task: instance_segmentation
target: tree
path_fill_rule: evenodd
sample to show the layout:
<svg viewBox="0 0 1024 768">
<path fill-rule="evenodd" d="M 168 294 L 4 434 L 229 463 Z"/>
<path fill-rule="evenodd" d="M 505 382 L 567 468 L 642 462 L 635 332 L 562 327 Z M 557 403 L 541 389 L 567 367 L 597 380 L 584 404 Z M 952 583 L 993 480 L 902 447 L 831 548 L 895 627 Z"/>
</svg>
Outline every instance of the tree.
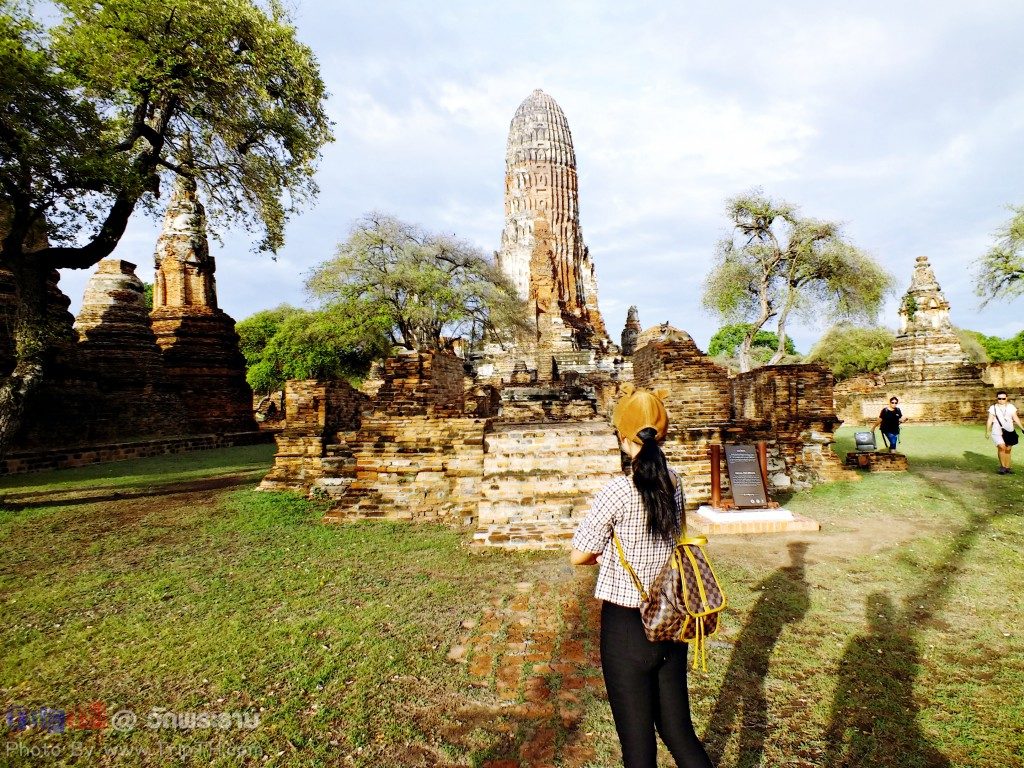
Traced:
<svg viewBox="0 0 1024 768">
<path fill-rule="evenodd" d="M 973 359 L 977 355 L 971 355 L 970 342 L 980 346 L 983 351 L 985 359 L 979 359 L 975 362 L 1003 362 L 1024 360 L 1024 330 L 1009 339 L 988 335 L 975 331 L 966 330 L 957 332 L 961 335 L 961 344 Z"/>
<path fill-rule="evenodd" d="M 863 317 L 873 321 L 893 284 L 892 278 L 867 254 L 845 240 L 837 223 L 801 217 L 797 209 L 788 203 L 772 201 L 756 191 L 728 201 L 728 211 L 734 231 L 718 244 L 716 265 L 705 281 L 703 305 L 727 321 L 748 323 L 749 327 L 739 347 L 739 361 L 742 372 L 750 369 L 752 347 L 757 333 L 771 319 L 776 319 L 776 333 L 781 344 L 767 363 L 776 364 L 786 353 L 786 325 L 793 312 L 838 320 Z"/>
<path fill-rule="evenodd" d="M 324 106 L 326 94 L 313 53 L 298 41 L 281 5 L 274 0 L 265 8 L 247 0 L 57 0 L 58 24 L 46 31 L 15 0 L 0 0 L 0 144 L 0 265 L 12 273 L 17 295 L 17 316 L 14 322 L 15 368 L 0 386 L 0 453 L 6 451 L 21 421 L 25 402 L 43 378 L 50 332 L 46 314 L 46 276 L 55 268 L 88 268 L 113 252 L 137 206 L 154 211 L 161 189 L 175 174 L 193 179 L 204 192 L 211 222 L 220 227 L 238 223 L 260 235 L 256 249 L 274 251 L 282 244 L 285 221 L 318 193 L 312 177 L 322 146 L 332 138 Z"/>
<path fill-rule="evenodd" d="M 364 377 L 373 361 L 388 354 L 390 350 L 389 327 L 371 314 L 355 314 L 333 308 L 313 312 L 289 307 L 281 307 L 253 315 L 254 322 L 243 328 L 248 321 L 239 323 L 249 340 L 242 345 L 248 364 L 247 379 L 256 394 L 267 394 L 281 389 L 288 379 L 328 379 L 343 378 L 354 380 Z M 278 325 L 256 354 L 258 330 L 270 327 L 276 321 Z"/>
<path fill-rule="evenodd" d="M 826 333 L 811 350 L 807 358 L 807 362 L 816 362 L 824 364 L 831 369 L 838 381 L 855 375 L 879 372 L 884 368 L 891 354 L 895 336 L 890 330 L 880 327 L 864 327 L 845 324 L 836 324 Z"/>
<path fill-rule="evenodd" d="M 352 315 L 364 313 L 387 323 L 392 343 L 410 350 L 443 349 L 446 337 L 498 335 L 523 331 L 530 327 L 526 308 L 507 276 L 477 248 L 450 235 L 430 233 L 382 213 L 371 213 L 356 222 L 347 240 L 339 245 L 336 256 L 316 268 L 305 283 L 310 294 L 341 312 Z"/>
<path fill-rule="evenodd" d="M 975 280 L 976 293 L 982 298 L 982 307 L 994 299 L 1011 299 L 1024 294 L 1024 206 L 1009 208 L 1014 213 L 1009 222 L 997 231 L 997 241 L 981 259 Z"/>
<path fill-rule="evenodd" d="M 293 315 L 305 311 L 287 304 L 283 304 L 273 309 L 259 311 L 237 323 L 236 330 L 239 335 L 239 348 L 249 368 L 256 364 L 262 359 L 265 348 L 287 319 Z"/>
<path fill-rule="evenodd" d="M 714 357 L 735 358 L 738 349 L 749 332 L 749 324 L 743 323 L 724 325 L 712 337 L 709 343 L 708 354 Z M 756 359 L 762 364 L 773 357 L 775 352 L 779 349 L 779 339 L 775 332 L 760 330 L 755 333 L 751 346 L 751 356 Z M 787 337 L 786 342 L 785 355 L 797 357 L 798 353 L 791 338 Z"/>
</svg>

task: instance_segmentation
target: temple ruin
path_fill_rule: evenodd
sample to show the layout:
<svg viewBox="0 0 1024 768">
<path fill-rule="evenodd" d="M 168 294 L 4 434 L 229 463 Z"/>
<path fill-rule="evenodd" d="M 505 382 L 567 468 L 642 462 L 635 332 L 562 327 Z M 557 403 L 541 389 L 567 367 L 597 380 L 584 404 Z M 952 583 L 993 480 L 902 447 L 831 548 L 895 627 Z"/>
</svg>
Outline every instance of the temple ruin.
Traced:
<svg viewBox="0 0 1024 768">
<path fill-rule="evenodd" d="M 551 97 L 537 89 L 520 105 L 512 121 L 506 153 L 505 224 L 497 260 L 536 315 L 535 335 L 525 339 L 489 343 L 482 356 L 465 360 L 447 352 L 411 352 L 386 360 L 378 378 L 359 391 L 340 381 L 295 381 L 287 383 L 285 417 L 274 466 L 260 487 L 268 490 L 291 489 L 334 500 L 326 521 L 378 518 L 440 521 L 472 528 L 477 543 L 510 547 L 565 547 L 595 492 L 624 471 L 623 458 L 608 419 L 622 382 L 667 389 L 671 428 L 664 447 L 671 462 L 682 471 L 688 509 L 710 500 L 710 444 L 764 441 L 768 444 L 769 482 L 774 489 L 800 488 L 845 471 L 830 447 L 838 420 L 833 411 L 833 374 L 819 366 L 775 366 L 734 377 L 700 350 L 687 333 L 663 323 L 643 330 L 636 306 L 629 309 L 619 350 L 610 340 L 597 305 L 595 264 L 581 236 L 575 158 L 566 116 Z"/>
<path fill-rule="evenodd" d="M 56 270 L 49 281 L 49 310 L 56 340 L 46 363 L 46 379 L 27 407 L 24 422 L 11 451 L 0 465 L 0 473 L 70 466 L 198 448 L 264 441 L 252 415 L 252 394 L 245 380 L 245 367 L 232 320 L 215 305 L 214 262 L 207 245 L 205 216 L 192 186 L 179 184 L 170 202 L 156 250 L 156 286 L 153 312 L 146 307 L 143 282 L 135 275 L 136 264 L 117 258 L 102 259 L 88 282 L 77 319 L 67 311 L 71 301 L 59 290 Z M 10 331 L 16 299 L 10 274 L 0 270 L 0 309 L 5 321 L 0 338 L 0 374 L 8 375 L 13 367 L 13 349 Z M 35 247 L 45 247 L 44 238 Z"/>
<path fill-rule="evenodd" d="M 162 351 L 166 376 L 186 402 L 184 428 L 190 432 L 248 431 L 256 428 L 252 407 L 252 392 L 247 383 L 245 361 L 240 351 L 234 320 L 217 307 L 214 260 L 209 251 L 205 210 L 197 198 L 195 184 L 190 180 L 180 179 L 165 213 L 163 228 L 155 249 L 155 279 L 151 320 L 157 343 Z"/>
<path fill-rule="evenodd" d="M 853 378 L 836 386 L 835 395 L 837 413 L 855 425 L 873 423 L 892 395 L 899 397 L 901 409 L 907 417 L 917 422 L 984 422 L 988 407 L 994 402 L 995 390 L 985 379 L 985 366 L 970 361 L 950 320 L 950 305 L 943 293 L 927 257 L 918 256 L 915 263 L 910 285 L 899 306 L 899 328 L 887 366 L 879 375 Z"/>
</svg>

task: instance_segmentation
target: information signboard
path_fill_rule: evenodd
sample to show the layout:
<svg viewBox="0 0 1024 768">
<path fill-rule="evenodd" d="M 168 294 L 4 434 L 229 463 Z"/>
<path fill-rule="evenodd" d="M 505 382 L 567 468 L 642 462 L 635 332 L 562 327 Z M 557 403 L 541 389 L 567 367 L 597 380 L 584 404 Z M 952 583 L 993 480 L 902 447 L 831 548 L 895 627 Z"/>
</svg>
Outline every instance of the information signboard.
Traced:
<svg viewBox="0 0 1024 768">
<path fill-rule="evenodd" d="M 752 445 L 725 445 L 726 461 L 734 504 L 738 509 L 751 508 L 759 508 L 767 506 L 768 500 L 756 447 Z"/>
</svg>

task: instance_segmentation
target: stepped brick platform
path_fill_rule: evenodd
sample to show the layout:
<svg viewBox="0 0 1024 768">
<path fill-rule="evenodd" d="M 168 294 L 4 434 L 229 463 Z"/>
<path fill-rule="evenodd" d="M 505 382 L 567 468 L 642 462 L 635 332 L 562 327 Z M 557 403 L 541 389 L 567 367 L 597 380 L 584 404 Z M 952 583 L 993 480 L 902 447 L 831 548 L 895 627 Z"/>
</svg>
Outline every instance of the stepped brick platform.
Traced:
<svg viewBox="0 0 1024 768">
<path fill-rule="evenodd" d="M 876 472 L 899 472 L 908 470 L 908 460 L 904 454 L 897 452 L 893 453 L 885 452 L 854 452 L 846 453 L 845 463 L 847 467 Z"/>
<path fill-rule="evenodd" d="M 611 427 L 603 418 L 588 421 L 523 424 L 497 424 L 486 434 L 475 543 L 520 548 L 566 548 L 580 519 L 589 511 L 591 498 L 609 482 L 622 474 L 621 455 Z"/>
</svg>

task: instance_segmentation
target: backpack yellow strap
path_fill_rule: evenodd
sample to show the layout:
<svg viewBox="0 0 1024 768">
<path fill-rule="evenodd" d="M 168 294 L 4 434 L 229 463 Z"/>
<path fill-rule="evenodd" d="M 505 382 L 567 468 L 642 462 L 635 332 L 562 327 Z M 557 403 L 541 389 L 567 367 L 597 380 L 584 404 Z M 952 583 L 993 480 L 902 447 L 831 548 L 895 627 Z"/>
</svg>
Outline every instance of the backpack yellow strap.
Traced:
<svg viewBox="0 0 1024 768">
<path fill-rule="evenodd" d="M 648 595 L 637 575 L 626 559 L 621 543 L 613 529 L 613 540 L 615 544 L 621 564 L 630 576 L 636 588 L 639 592 L 644 602 L 648 601 Z"/>
</svg>

